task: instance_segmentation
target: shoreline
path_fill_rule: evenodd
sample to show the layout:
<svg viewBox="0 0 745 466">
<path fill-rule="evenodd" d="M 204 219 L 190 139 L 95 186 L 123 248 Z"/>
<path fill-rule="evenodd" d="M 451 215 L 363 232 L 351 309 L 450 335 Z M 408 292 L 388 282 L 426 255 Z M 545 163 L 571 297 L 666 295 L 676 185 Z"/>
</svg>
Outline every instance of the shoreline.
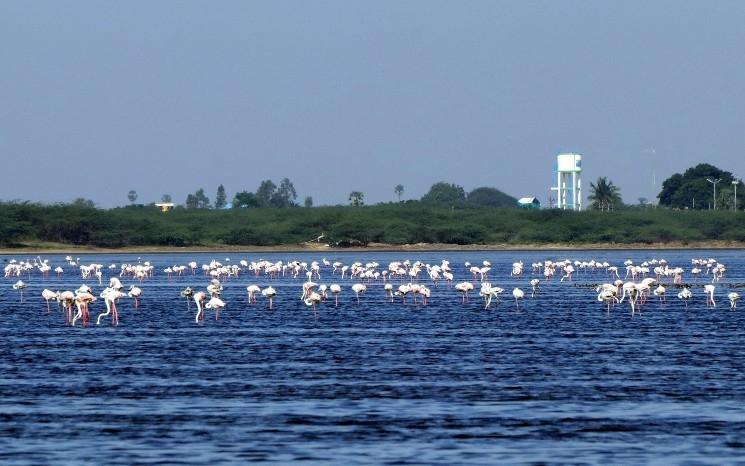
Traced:
<svg viewBox="0 0 745 466">
<path fill-rule="evenodd" d="M 273 246 L 230 246 L 224 245 L 189 247 L 152 246 L 113 248 L 104 248 L 85 246 L 71 246 L 59 245 L 41 246 L 33 245 L 15 248 L 0 248 L 0 255 L 25 254 L 65 254 L 69 253 L 82 254 L 120 254 L 145 253 L 162 254 L 184 252 L 201 253 L 222 252 L 269 253 L 296 252 L 302 253 L 315 252 L 423 252 L 504 251 L 566 251 L 589 250 L 595 251 L 612 250 L 678 250 L 682 249 L 699 250 L 724 250 L 745 249 L 745 242 L 729 241 L 688 242 L 674 241 L 662 243 L 593 243 L 581 244 L 569 243 L 523 244 L 479 244 L 461 245 L 437 243 L 424 243 L 397 245 L 372 243 L 365 247 L 333 247 L 323 244 L 302 244 Z"/>
</svg>

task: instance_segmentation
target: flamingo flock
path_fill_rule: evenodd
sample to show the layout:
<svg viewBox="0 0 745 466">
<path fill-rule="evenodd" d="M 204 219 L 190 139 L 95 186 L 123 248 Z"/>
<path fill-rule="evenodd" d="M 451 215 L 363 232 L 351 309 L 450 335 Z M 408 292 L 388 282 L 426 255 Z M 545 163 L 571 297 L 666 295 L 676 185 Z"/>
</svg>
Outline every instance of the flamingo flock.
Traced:
<svg viewBox="0 0 745 466">
<path fill-rule="evenodd" d="M 495 266 L 490 259 L 454 267 L 447 258 L 435 263 L 408 260 L 392 261 L 384 266 L 375 261 L 346 263 L 324 259 L 317 261 L 290 260 L 286 261 L 213 259 L 200 265 L 197 261 L 157 268 L 150 261 L 104 265 L 100 263 L 83 263 L 79 258 L 65 257 L 66 265 L 50 264 L 49 260 L 38 256 L 31 260 L 9 260 L 4 269 L 5 279 L 17 280 L 11 287 L 19 293 L 19 302 L 24 303 L 24 292 L 32 282 L 42 281 L 48 284 L 40 293 L 48 314 L 53 312 L 52 302 L 61 309 L 65 325 L 88 327 L 91 321 L 91 307 L 101 300 L 105 309 L 98 313 L 94 324 L 99 325 L 108 320 L 112 326 L 119 326 L 122 300 L 130 302 L 127 312 L 139 311 L 144 293 L 159 273 L 168 281 L 187 281 L 192 283 L 178 293 L 186 301 L 188 312 L 193 302 L 196 308 L 194 323 L 205 324 L 205 311 L 212 311 L 217 322 L 228 305 L 222 294 L 242 278 L 249 281 L 245 288 L 245 305 L 234 304 L 230 309 L 238 310 L 257 307 L 273 311 L 278 295 L 294 282 L 300 289 L 300 300 L 317 318 L 318 312 L 333 294 L 333 309 L 338 309 L 345 295 L 358 307 L 366 301 L 393 303 L 424 308 L 434 299 L 470 307 L 470 294 L 478 287 L 484 310 L 499 307 L 506 286 L 510 286 L 515 310 L 530 309 L 530 302 L 552 294 L 582 287 L 583 282 L 595 282 L 596 301 L 602 304 L 607 315 L 616 307 L 628 303 L 631 316 L 640 315 L 653 302 L 658 310 L 672 308 L 667 299 L 667 290 L 673 286 L 683 310 L 688 310 L 696 295 L 693 290 L 701 288 L 707 310 L 717 309 L 716 291 L 726 275 L 727 267 L 716 259 L 692 259 L 690 271 L 681 265 L 674 266 L 663 259 L 652 259 L 636 264 L 630 259 L 616 266 L 604 261 L 550 260 L 532 263 L 529 268 L 521 261 Z M 67 280 L 76 274 L 84 284 L 74 290 L 55 291 L 49 282 Z M 731 291 L 726 295 L 732 311 L 737 309 L 738 291 Z M 193 283 L 200 275 L 207 282 L 202 290 Z M 106 277 L 109 285 L 95 294 L 91 286 L 102 286 Z"/>
</svg>

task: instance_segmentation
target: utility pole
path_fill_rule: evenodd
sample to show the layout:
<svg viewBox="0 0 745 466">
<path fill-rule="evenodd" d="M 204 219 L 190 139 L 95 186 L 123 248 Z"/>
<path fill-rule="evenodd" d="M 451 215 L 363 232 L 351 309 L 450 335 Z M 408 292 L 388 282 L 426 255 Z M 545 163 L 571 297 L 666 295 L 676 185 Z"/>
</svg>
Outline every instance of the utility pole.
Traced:
<svg viewBox="0 0 745 466">
<path fill-rule="evenodd" d="M 723 180 L 720 178 L 715 180 L 707 177 L 707 181 L 713 184 L 713 209 L 716 210 L 716 185 Z"/>
<path fill-rule="evenodd" d="M 734 180 L 731 182 L 734 188 L 734 205 L 733 209 L 736 213 L 737 209 L 737 200 L 736 193 L 738 181 L 736 180 Z"/>
</svg>

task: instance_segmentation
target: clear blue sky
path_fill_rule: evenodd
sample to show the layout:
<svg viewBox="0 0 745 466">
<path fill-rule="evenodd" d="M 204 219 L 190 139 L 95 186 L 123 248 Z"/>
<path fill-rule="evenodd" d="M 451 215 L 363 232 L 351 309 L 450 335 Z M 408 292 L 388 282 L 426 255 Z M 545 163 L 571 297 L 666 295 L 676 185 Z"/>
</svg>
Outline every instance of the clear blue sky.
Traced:
<svg viewBox="0 0 745 466">
<path fill-rule="evenodd" d="M 446 180 L 466 187 L 493 186 L 515 196 L 535 195 L 546 201 L 556 153 L 570 149 L 584 154 L 585 184 L 603 174 L 620 187 L 626 202 L 654 196 L 653 171 L 658 181 L 699 162 L 708 162 L 745 177 L 745 1 L 738 1 L 376 1 L 7 1 L 0 2 L 0 198 L 54 202 L 86 197 L 105 207 L 126 204 L 129 189 L 137 190 L 141 202 L 155 201 L 168 192 L 179 202 L 201 186 L 213 200 L 216 187 L 223 182 L 230 198 L 237 190 L 255 190 L 262 179 L 291 178 L 301 199 L 310 194 L 317 204 L 346 203 L 350 190 L 363 191 L 369 203 L 395 199 L 394 185 L 405 185 L 405 198 L 419 198 L 435 181 Z"/>
</svg>

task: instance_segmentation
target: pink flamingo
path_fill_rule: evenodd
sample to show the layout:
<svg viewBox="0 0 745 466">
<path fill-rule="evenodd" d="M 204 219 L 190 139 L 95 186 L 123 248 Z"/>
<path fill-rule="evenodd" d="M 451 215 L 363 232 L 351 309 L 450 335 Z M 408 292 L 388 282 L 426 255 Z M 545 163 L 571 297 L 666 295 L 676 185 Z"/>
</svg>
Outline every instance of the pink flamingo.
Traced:
<svg viewBox="0 0 745 466">
<path fill-rule="evenodd" d="M 195 319 L 196 323 L 198 323 L 204 319 L 204 315 L 202 303 L 206 300 L 206 293 L 201 291 L 193 294 L 193 300 L 195 301 L 197 308 L 197 313 Z"/>
</svg>

